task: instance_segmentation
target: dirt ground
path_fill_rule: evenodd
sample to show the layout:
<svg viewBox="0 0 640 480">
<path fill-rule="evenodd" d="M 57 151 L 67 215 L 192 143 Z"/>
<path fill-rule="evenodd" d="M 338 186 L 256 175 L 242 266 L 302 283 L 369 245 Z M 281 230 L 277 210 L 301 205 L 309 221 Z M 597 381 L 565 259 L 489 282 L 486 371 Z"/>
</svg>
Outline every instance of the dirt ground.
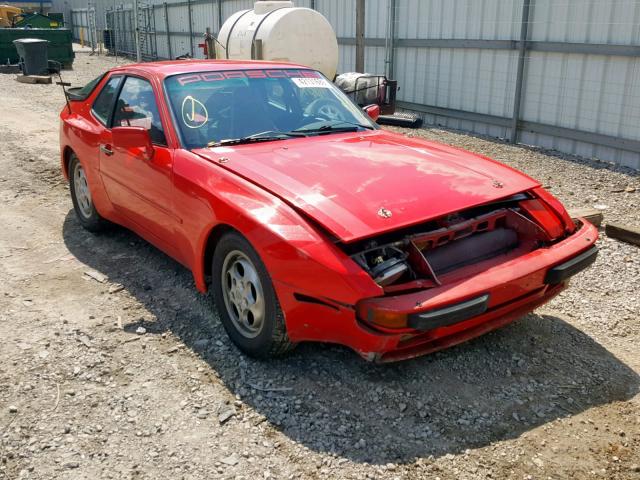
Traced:
<svg viewBox="0 0 640 480">
<path fill-rule="evenodd" d="M 522 479 L 595 478 L 640 479 L 640 249 L 602 236 L 597 264 L 575 279 L 571 288 L 545 307 L 503 329 L 438 354 L 382 367 L 367 363 L 345 348 L 326 345 L 301 345 L 284 359 L 261 362 L 244 357 L 232 346 L 212 310 L 210 298 L 197 293 L 189 272 L 135 235 L 118 227 L 98 237 L 83 231 L 74 217 L 67 187 L 59 171 L 58 114 L 63 102 L 60 86 L 18 84 L 12 75 L 0 75 L 0 479 L 192 479 L 394 478 L 403 479 Z M 571 207 L 598 205 L 607 219 L 640 224 L 640 175 L 606 164 L 430 128 L 409 132 L 486 154 L 535 176 Z M 64 78 L 78 86 L 114 64 L 114 59 L 82 54 Z"/>
</svg>

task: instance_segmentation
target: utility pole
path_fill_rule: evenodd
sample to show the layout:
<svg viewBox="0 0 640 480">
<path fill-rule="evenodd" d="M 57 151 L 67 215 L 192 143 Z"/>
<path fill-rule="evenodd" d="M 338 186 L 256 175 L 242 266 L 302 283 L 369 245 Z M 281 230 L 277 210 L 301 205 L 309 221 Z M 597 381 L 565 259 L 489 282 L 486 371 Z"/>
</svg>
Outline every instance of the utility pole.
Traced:
<svg viewBox="0 0 640 480">
<path fill-rule="evenodd" d="M 142 61 L 140 43 L 139 19 L 138 0 L 133 0 L 133 7 L 134 11 L 133 12 L 135 24 L 135 38 L 136 56 L 136 60 L 139 64 Z"/>
<path fill-rule="evenodd" d="M 217 7 L 218 27 L 218 34 L 220 30 L 221 30 L 223 22 L 222 7 L 222 1 L 224 0 L 217 0 Z"/>
<path fill-rule="evenodd" d="M 365 0 L 357 0 L 356 7 L 356 63 L 355 70 L 360 73 L 364 73 L 365 65 L 364 67 L 365 59 Z"/>
<path fill-rule="evenodd" d="M 116 0 L 113 0 L 112 24 L 112 33 L 113 37 L 111 42 L 111 46 L 113 47 L 116 65 L 118 63 L 118 59 L 117 40 L 117 15 Z"/>
<path fill-rule="evenodd" d="M 387 49 L 385 61 L 386 65 L 385 73 L 391 80 L 394 76 L 394 67 L 395 45 L 395 34 L 396 12 L 396 0 L 389 0 L 389 19 L 387 28 L 388 28 L 387 34 L 386 49 Z"/>
<path fill-rule="evenodd" d="M 519 51 L 514 101 L 510 138 L 510 143 L 517 143 L 518 139 L 518 130 L 522 101 L 524 78 L 524 73 L 527 49 L 529 21 L 531 6 L 531 0 L 523 0 L 523 8 L 521 26 Z"/>
<path fill-rule="evenodd" d="M 169 22 L 168 9 L 168 5 L 166 1 L 163 4 L 164 12 L 165 32 L 166 30 L 167 41 L 168 55 L 170 60 L 174 60 L 173 59 L 170 30 Z"/>
</svg>

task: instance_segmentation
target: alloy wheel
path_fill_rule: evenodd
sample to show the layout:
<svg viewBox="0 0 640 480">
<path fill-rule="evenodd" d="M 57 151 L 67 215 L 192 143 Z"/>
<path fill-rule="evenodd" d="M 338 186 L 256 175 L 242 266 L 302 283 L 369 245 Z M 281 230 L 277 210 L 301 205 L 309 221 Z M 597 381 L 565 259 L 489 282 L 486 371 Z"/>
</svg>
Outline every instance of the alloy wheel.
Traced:
<svg viewBox="0 0 640 480">
<path fill-rule="evenodd" d="M 242 252 L 235 250 L 228 253 L 223 263 L 221 279 L 223 298 L 227 312 L 238 332 L 247 338 L 254 338 L 259 335 L 263 328 L 265 317 L 265 300 L 263 288 L 257 271 L 251 260 Z"/>
<path fill-rule="evenodd" d="M 92 214 L 92 199 L 85 172 L 83 168 L 79 162 L 77 162 L 73 174 L 73 182 L 75 195 L 80 213 L 86 218 L 90 218 Z"/>
</svg>

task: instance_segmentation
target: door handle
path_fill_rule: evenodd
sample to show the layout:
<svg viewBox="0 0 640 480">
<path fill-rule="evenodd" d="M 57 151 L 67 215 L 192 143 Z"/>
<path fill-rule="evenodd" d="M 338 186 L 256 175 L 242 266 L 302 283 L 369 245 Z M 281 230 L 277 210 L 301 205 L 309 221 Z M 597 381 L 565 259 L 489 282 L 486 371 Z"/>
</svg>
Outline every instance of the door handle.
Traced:
<svg viewBox="0 0 640 480">
<path fill-rule="evenodd" d="M 114 151 L 110 149 L 108 145 L 101 144 L 99 148 L 101 149 L 99 150 L 105 154 L 105 155 L 109 156 L 113 155 Z"/>
</svg>

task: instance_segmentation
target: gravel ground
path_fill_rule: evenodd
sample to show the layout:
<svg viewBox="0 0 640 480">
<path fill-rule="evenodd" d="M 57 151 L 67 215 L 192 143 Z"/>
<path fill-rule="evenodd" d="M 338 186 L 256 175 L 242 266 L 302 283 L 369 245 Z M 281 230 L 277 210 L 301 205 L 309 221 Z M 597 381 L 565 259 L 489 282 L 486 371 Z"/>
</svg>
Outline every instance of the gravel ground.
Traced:
<svg viewBox="0 0 640 480">
<path fill-rule="evenodd" d="M 576 278 L 571 288 L 547 305 L 510 326 L 444 352 L 384 367 L 366 363 L 346 348 L 323 345 L 303 345 L 283 359 L 261 363 L 244 357 L 231 345 L 210 307 L 211 299 L 196 292 L 190 273 L 147 243 L 121 228 L 96 237 L 82 230 L 74 218 L 67 189 L 59 171 L 57 121 L 63 98 L 57 85 L 19 85 L 12 75 L 0 75 L 0 200 L 0 339 L 0 478 L 72 479 L 347 478 L 451 479 L 502 478 L 640 478 L 640 318 L 640 257 L 638 248 L 602 236 L 597 264 Z M 570 207 L 599 205 L 608 220 L 639 224 L 640 182 L 639 174 L 605 164 L 429 128 L 407 132 L 488 155 L 539 178 Z M 78 55 L 74 71 L 64 73 L 67 81 L 81 85 L 115 63 L 113 59 Z"/>
</svg>

